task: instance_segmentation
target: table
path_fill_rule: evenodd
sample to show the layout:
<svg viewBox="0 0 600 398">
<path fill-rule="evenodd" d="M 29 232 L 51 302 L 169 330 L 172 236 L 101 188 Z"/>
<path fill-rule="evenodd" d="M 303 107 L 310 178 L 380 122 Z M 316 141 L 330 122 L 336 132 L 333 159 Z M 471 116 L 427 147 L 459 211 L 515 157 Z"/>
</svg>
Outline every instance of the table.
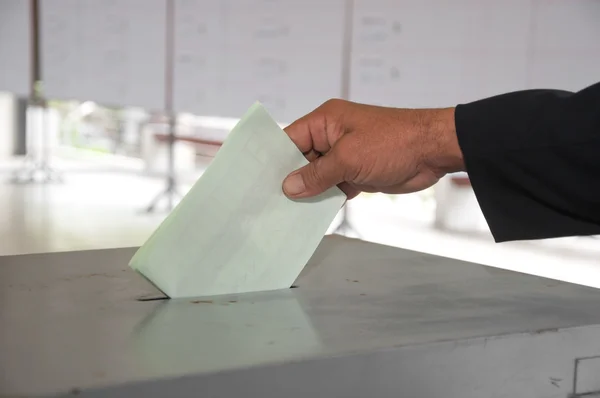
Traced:
<svg viewBox="0 0 600 398">
<path fill-rule="evenodd" d="M 135 248 L 0 257 L 0 396 L 179 397 L 302 397 L 311 396 L 334 397 L 565 397 L 600 391 L 600 290 L 336 236 L 326 237 L 296 283 L 297 288 L 278 291 L 183 300 L 166 300 L 153 286 L 126 266 Z"/>
</svg>

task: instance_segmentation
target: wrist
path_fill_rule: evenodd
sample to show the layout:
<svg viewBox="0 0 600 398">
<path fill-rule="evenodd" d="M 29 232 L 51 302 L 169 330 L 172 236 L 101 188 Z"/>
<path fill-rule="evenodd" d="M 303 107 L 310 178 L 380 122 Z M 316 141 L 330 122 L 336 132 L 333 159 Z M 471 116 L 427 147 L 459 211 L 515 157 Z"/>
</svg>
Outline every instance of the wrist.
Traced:
<svg viewBox="0 0 600 398">
<path fill-rule="evenodd" d="M 460 147 L 458 141 L 455 124 L 455 107 L 450 108 L 430 109 L 423 110 L 422 133 L 429 147 L 425 155 L 425 162 L 437 173 L 441 175 L 465 170 L 463 155 Z"/>
</svg>

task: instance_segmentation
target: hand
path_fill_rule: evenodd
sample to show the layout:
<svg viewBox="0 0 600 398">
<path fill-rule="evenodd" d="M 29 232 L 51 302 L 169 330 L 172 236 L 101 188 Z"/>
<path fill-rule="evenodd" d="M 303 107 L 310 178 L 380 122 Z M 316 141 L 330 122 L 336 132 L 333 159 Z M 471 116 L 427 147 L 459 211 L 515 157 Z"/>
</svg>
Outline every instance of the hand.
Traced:
<svg viewBox="0 0 600 398">
<path fill-rule="evenodd" d="M 464 170 L 464 166 L 454 127 L 454 108 L 438 109 L 402 109 L 371 106 L 340 100 L 330 100 L 312 112 L 288 126 L 285 131 L 310 162 L 307 166 L 293 172 L 283 182 L 283 191 L 289 198 L 301 198 L 314 196 L 335 185 L 339 186 L 350 199 L 362 192 L 380 192 L 394 194 L 415 192 L 432 186 L 446 173 Z"/>
</svg>

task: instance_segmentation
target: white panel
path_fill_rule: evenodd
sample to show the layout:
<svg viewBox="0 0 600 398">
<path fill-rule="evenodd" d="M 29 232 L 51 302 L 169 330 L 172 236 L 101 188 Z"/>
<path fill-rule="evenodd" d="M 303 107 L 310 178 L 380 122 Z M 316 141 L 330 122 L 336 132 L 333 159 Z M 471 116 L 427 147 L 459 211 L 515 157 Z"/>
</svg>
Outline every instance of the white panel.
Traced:
<svg viewBox="0 0 600 398">
<path fill-rule="evenodd" d="M 31 40 L 30 5 L 29 1 L 23 0 L 0 0 L 0 91 L 8 91 L 21 96 L 28 96 L 30 92 L 31 67 Z"/>
<path fill-rule="evenodd" d="M 530 6 L 527 1 L 511 0 L 501 2 L 464 0 L 460 1 L 439 0 L 433 1 L 401 0 L 359 1 L 355 5 L 351 89 L 351 98 L 358 101 L 393 106 L 419 107 L 446 106 L 508 91 L 525 88 L 527 75 L 527 39 L 529 30 Z"/>
<path fill-rule="evenodd" d="M 166 27 L 166 0 L 43 0 L 41 4 L 42 60 L 42 76 L 45 86 L 45 93 L 48 98 L 91 100 L 107 105 L 120 106 L 138 106 L 155 110 L 165 109 L 165 49 Z"/>
<path fill-rule="evenodd" d="M 470 101 L 490 96 L 527 88 L 527 70 L 529 51 L 528 38 L 530 33 L 531 11 L 531 3 L 527 0 L 505 0 L 501 1 L 488 0 L 477 2 L 478 12 L 475 16 L 477 23 L 475 28 L 470 33 L 474 39 L 474 48 L 468 51 L 472 57 L 465 57 L 465 72 L 463 76 L 461 101 Z"/>
<path fill-rule="evenodd" d="M 46 0 L 40 3 L 40 50 L 41 76 L 45 95 L 51 98 L 70 99 L 89 99 L 81 96 L 86 92 L 83 88 L 85 75 L 82 49 L 83 45 L 81 32 L 83 23 L 81 14 L 83 1 L 77 0 L 54 0 L 50 3 Z"/>
<path fill-rule="evenodd" d="M 567 50 L 563 56 L 545 53 L 538 53 L 533 57 L 530 69 L 530 88 L 560 89 L 572 91 L 577 91 L 600 81 L 600 53 L 584 57 L 578 56 Z"/>
<path fill-rule="evenodd" d="M 534 2 L 533 35 L 531 42 L 530 88 L 553 88 L 571 90 L 575 91 L 600 81 L 600 1 L 594 0 L 574 0 L 568 1 L 546 0 L 538 0 Z"/>
<path fill-rule="evenodd" d="M 176 7 L 175 110 L 188 111 L 201 115 L 214 115 L 239 117 L 257 100 L 262 102 L 276 119 L 282 122 L 290 122 L 316 107 L 327 99 L 341 96 L 341 74 L 345 0 L 331 0 L 324 2 L 317 0 L 302 1 L 298 0 L 177 0 Z"/>
<path fill-rule="evenodd" d="M 341 96 L 343 35 L 346 2 L 342 0 L 229 0 L 227 4 L 227 19 L 225 72 L 226 76 L 224 113 L 231 116 L 240 116 L 255 100 L 261 100 L 279 122 L 290 122 L 315 108 L 327 99 Z"/>
<path fill-rule="evenodd" d="M 174 108 L 178 111 L 184 111 L 202 115 L 216 115 L 222 112 L 224 100 L 223 95 L 224 75 L 225 30 L 224 6 L 222 0 L 176 0 L 175 5 L 175 68 L 174 91 Z"/>
</svg>

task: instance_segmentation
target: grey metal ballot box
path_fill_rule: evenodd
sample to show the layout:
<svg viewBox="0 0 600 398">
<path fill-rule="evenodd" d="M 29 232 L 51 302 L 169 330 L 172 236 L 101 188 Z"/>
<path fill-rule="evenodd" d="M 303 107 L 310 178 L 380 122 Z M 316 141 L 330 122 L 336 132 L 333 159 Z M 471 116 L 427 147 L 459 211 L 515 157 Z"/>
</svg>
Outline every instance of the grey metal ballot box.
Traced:
<svg viewBox="0 0 600 398">
<path fill-rule="evenodd" d="M 297 288 L 258 293 L 166 301 L 153 286 L 126 266 L 135 248 L 0 257 L 0 397 L 80 396 L 91 397 L 357 397 L 461 398 L 502 397 L 600 397 L 600 291 L 589 288 L 430 255 L 328 235 L 296 282 Z"/>
</svg>

